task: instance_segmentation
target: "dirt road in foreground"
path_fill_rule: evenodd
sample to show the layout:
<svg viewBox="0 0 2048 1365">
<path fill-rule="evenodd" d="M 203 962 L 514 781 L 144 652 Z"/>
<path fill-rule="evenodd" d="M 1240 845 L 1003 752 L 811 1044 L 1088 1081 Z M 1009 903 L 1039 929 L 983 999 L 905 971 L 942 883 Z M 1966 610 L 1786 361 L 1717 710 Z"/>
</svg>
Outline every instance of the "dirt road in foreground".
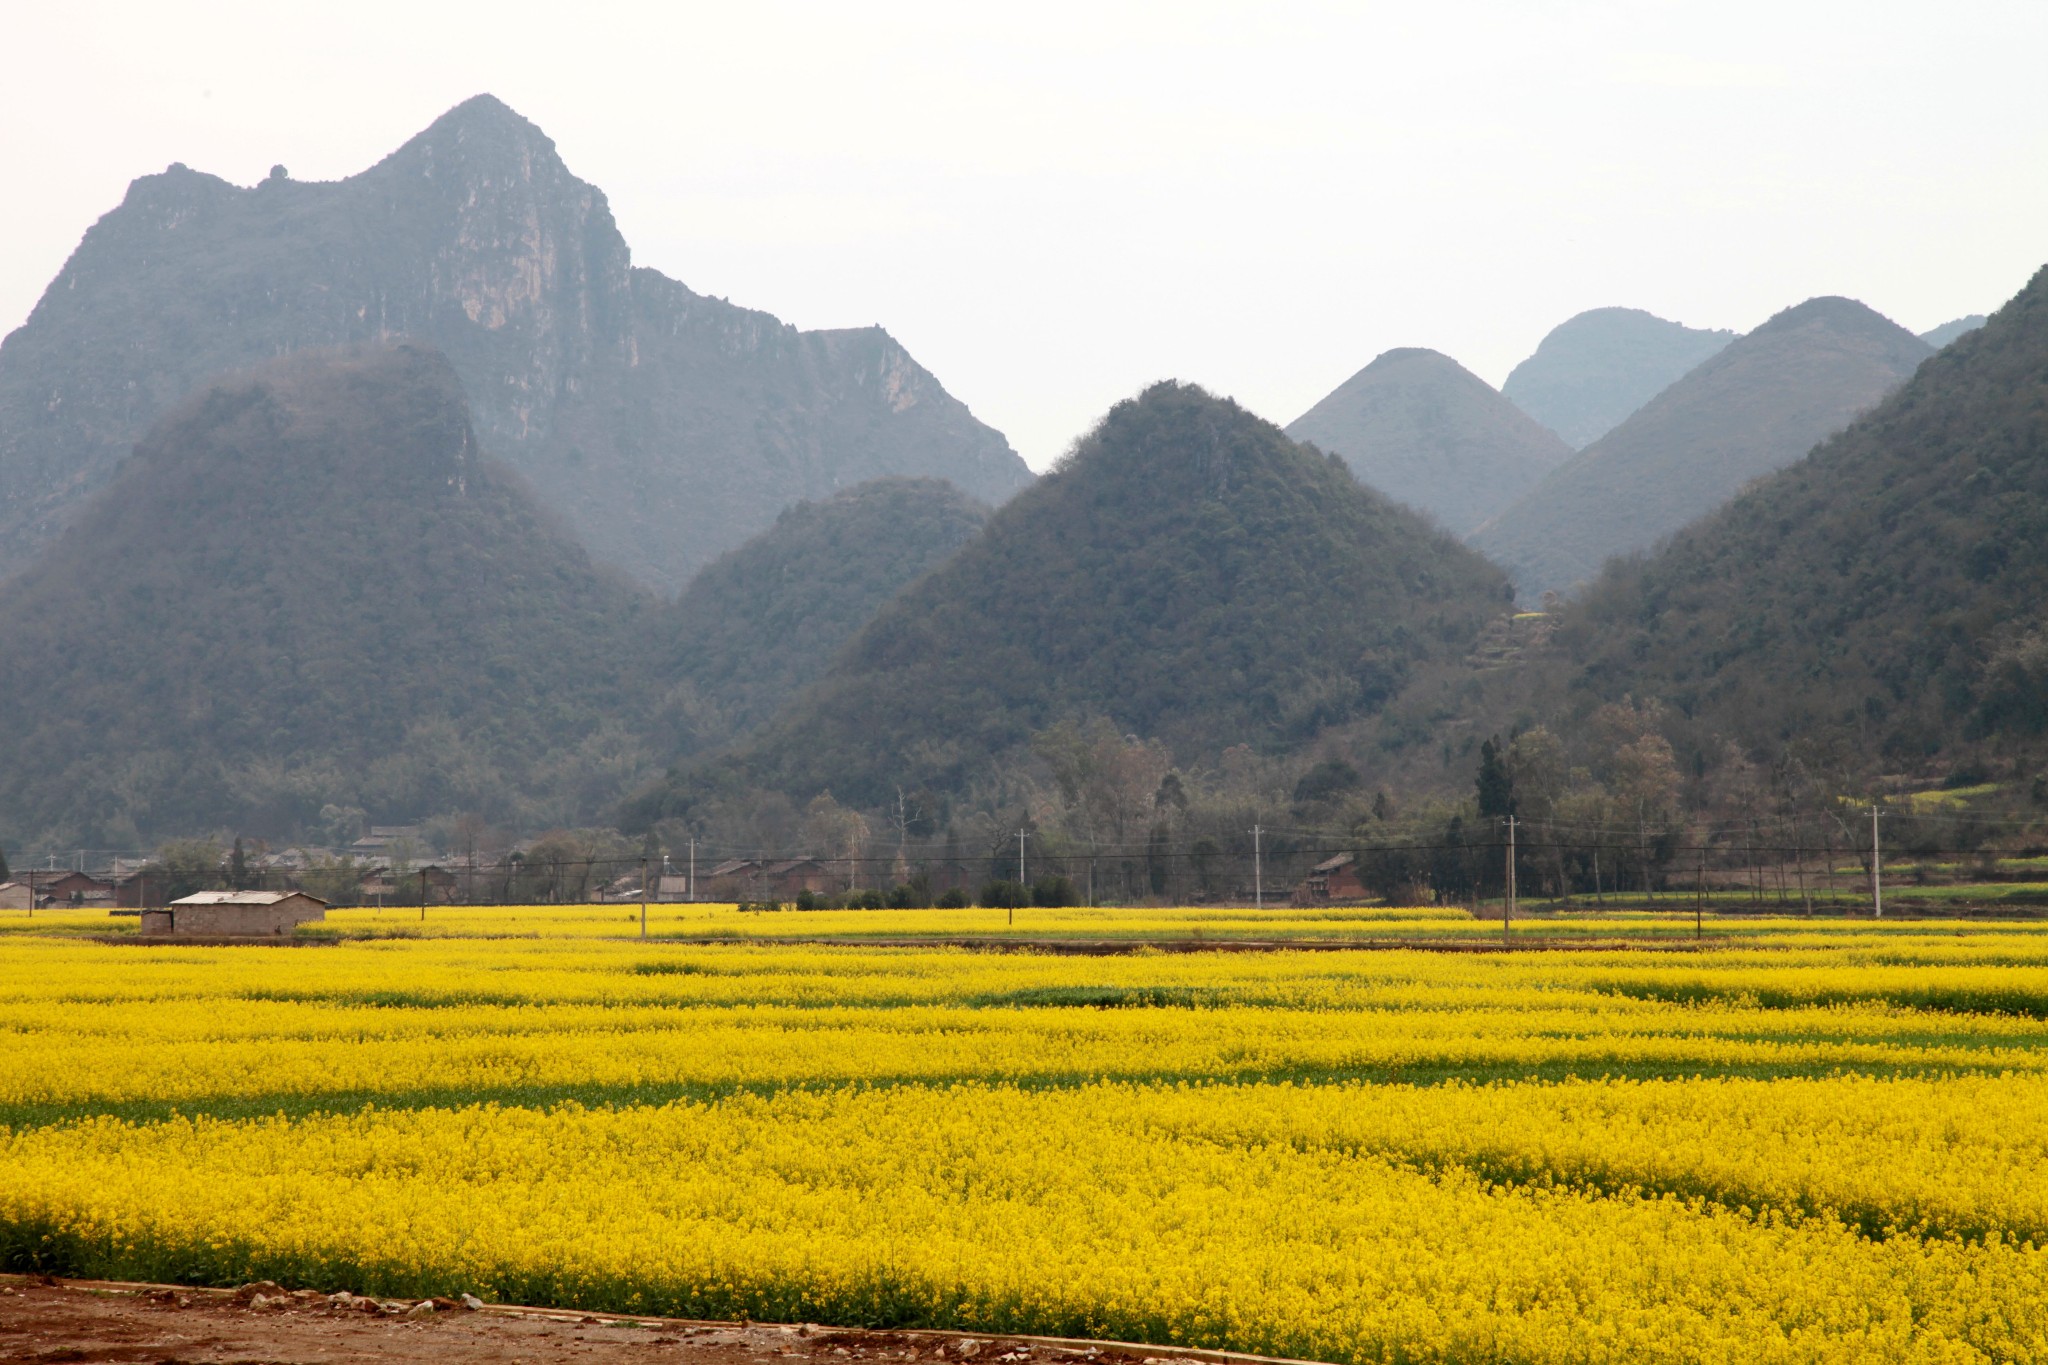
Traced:
<svg viewBox="0 0 2048 1365">
<path fill-rule="evenodd" d="M 266 1283 L 231 1291 L 0 1276 L 0 1361 L 30 1365 L 119 1362 L 141 1365 L 338 1365 L 342 1362 L 433 1362 L 451 1365 L 624 1365 L 856 1365 L 1149 1365 L 1198 1361 L 1253 1365 L 1263 1358 L 1228 1353 L 1037 1338 L 684 1321 L 495 1306 L 468 1307 L 454 1300 L 378 1300 L 303 1291 L 293 1294 Z"/>
</svg>

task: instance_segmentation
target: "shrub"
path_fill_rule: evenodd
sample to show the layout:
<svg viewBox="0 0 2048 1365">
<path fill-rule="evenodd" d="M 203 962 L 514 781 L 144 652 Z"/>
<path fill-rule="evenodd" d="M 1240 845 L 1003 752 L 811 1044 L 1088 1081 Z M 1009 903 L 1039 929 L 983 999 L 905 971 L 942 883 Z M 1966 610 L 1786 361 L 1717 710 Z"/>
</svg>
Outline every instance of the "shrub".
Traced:
<svg viewBox="0 0 2048 1365">
<path fill-rule="evenodd" d="M 1018 882 L 996 878 L 983 884 L 975 902 L 982 907 L 1013 909 L 1030 903 L 1028 890 Z"/>
<path fill-rule="evenodd" d="M 1064 876 L 1045 876 L 1037 879 L 1032 885 L 1030 893 L 1030 903 L 1037 907 L 1056 908 L 1070 906 L 1076 902 L 1071 881 Z"/>
</svg>

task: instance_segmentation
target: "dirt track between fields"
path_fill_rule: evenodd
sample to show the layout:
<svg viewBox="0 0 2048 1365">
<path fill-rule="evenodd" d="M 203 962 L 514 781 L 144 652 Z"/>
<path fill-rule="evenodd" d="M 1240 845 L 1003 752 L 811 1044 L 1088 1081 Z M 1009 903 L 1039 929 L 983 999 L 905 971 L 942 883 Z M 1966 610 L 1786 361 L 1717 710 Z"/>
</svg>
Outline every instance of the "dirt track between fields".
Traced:
<svg viewBox="0 0 2048 1365">
<path fill-rule="evenodd" d="M 656 1362 L 690 1365 L 1099 1365 L 1200 1362 L 1216 1365 L 1259 1365 L 1265 1358 L 1220 1352 L 1012 1336 L 687 1321 L 490 1305 L 473 1311 L 451 1301 L 371 1300 L 249 1285 L 238 1291 L 0 1276 L 0 1360 L 12 1365 L 338 1365 L 361 1362 L 447 1362 L 453 1365 L 615 1365 Z"/>
</svg>

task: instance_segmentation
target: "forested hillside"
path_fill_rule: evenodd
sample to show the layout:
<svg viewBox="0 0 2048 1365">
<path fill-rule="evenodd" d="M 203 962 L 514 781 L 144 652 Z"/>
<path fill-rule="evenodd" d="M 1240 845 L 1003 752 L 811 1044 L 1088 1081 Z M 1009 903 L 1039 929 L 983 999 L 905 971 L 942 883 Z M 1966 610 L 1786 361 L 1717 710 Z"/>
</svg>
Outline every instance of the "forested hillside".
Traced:
<svg viewBox="0 0 2048 1365">
<path fill-rule="evenodd" d="M 572 175 L 543 131 L 488 95 L 462 103 L 373 167 L 339 182 L 297 182 L 281 167 L 249 189 L 179 165 L 134 181 L 122 203 L 93 225 L 24 325 L 0 343 L 0 578 L 20 568 L 75 515 L 155 418 L 211 376 L 303 348 L 410 336 L 440 348 L 462 380 L 487 449 L 519 470 L 592 553 L 660 591 L 678 591 L 696 569 L 769 526 L 787 504 L 883 475 L 943 476 L 977 497 L 998 502 L 1032 478 L 1020 458 L 879 327 L 807 333 L 634 265 L 602 192 Z"/>
<path fill-rule="evenodd" d="M 1973 754 L 2000 767 L 2039 745 L 2048 725 L 2048 270 L 2042 271 L 2008 306 L 1926 362 L 1902 389 L 1810 456 L 1745 491 L 1731 505 L 1685 529 L 1659 555 L 1612 568 L 1564 618 L 1557 645 L 1576 664 L 1575 694 L 1583 700 L 1654 695 L 1674 708 L 1677 726 L 1695 736 L 1724 733 L 1761 752 L 1835 742 L 1861 757 L 1914 772 Z"/>
<path fill-rule="evenodd" d="M 1612 307 L 1591 310 L 1574 316 L 1547 333 L 1534 353 L 1514 368 L 1502 386 L 1502 393 L 1522 410 L 1560 436 L 1572 449 L 1582 449 L 1601 437 L 1674 382 L 1735 340 L 1734 332 L 1690 328 L 1638 309 Z"/>
<path fill-rule="evenodd" d="M 841 801 L 878 806 L 900 788 L 958 788 L 1056 721 L 1107 718 L 1124 732 L 1161 739 L 1185 762 L 1209 761 L 1234 744 L 1272 753 L 1303 745 L 1324 727 L 1375 711 L 1432 661 L 1463 656 L 1482 627 L 1507 607 L 1507 583 L 1499 572 L 1418 515 L 1359 485 L 1337 457 L 1318 455 L 1233 403 L 1187 385 L 1162 383 L 1115 407 L 1055 471 L 997 512 L 981 535 L 894 601 L 859 633 L 829 670 L 734 761 L 683 769 L 636 810 L 642 819 L 684 811 L 703 789 L 736 782 L 765 784 L 802 799 L 828 787 Z"/>
<path fill-rule="evenodd" d="M 664 745 L 671 753 L 691 753 L 728 742 L 764 722 L 794 693 L 820 675 L 841 646 L 904 587 L 947 558 L 981 529 L 990 511 L 943 480 L 900 478 L 870 481 L 818 502 L 802 502 L 786 510 L 771 528 L 703 569 L 655 627 Z"/>
<path fill-rule="evenodd" d="M 1362 482 L 1402 503 L 1431 514 L 1455 534 L 1469 533 L 1572 454 L 1569 446 L 1451 358 L 1427 349 L 1401 348 L 1381 355 L 1287 427 L 1288 436 L 1342 456 Z"/>
<path fill-rule="evenodd" d="M 318 828 L 329 806 L 394 820 L 463 810 L 529 826 L 587 818 L 610 803 L 646 760 L 634 727 L 651 691 L 638 648 L 656 614 L 654 599 L 592 566 L 586 553 L 535 504 L 518 478 L 482 454 L 450 364 L 426 348 L 404 345 L 347 352 L 309 352 L 212 385 L 157 423 L 122 470 L 40 560 L 0 589 L 0 833 L 12 841 L 111 847 L 226 825 L 257 836 Z"/>
<path fill-rule="evenodd" d="M 1609 557 L 1644 549 L 1724 503 L 1749 481 L 1790 464 L 1880 400 L 1932 353 L 1926 343 L 1853 299 L 1819 298 L 1783 311 L 1692 370 L 1612 431 L 1556 470 L 1468 539 L 1470 544 L 1509 570 L 1524 602 L 1534 605 L 1547 590 L 1568 593 L 1594 576 Z"/>
</svg>

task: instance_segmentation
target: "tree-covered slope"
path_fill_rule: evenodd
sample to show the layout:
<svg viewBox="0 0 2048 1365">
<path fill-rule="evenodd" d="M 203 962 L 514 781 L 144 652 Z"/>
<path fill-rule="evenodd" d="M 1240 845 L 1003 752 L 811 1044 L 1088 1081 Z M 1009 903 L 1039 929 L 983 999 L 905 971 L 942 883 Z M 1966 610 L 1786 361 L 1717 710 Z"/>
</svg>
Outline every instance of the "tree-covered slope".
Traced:
<svg viewBox="0 0 2048 1365">
<path fill-rule="evenodd" d="M 1502 394 L 1577 450 L 1606 434 L 1652 398 L 1735 339 L 1731 331 L 1690 328 L 1638 309 L 1612 307 L 1584 311 L 1556 327 L 1541 340 L 1536 351 L 1512 370 L 1502 387 Z"/>
<path fill-rule="evenodd" d="M 696 569 L 768 526 L 788 503 L 889 474 L 944 477 L 993 502 L 1031 481 L 1023 462 L 880 328 L 807 333 L 634 266 L 601 191 L 572 175 L 542 131 L 497 100 L 481 95 L 458 106 L 375 166 L 335 183 L 298 182 L 282 171 L 247 189 L 179 165 L 134 181 L 122 203 L 92 227 L 24 325 L 0 343 L 0 577 L 21 567 L 64 526 L 157 416 L 210 376 L 298 349 L 409 336 L 440 348 L 462 379 L 487 448 L 517 468 L 595 555 L 659 589 L 678 591 Z"/>
<path fill-rule="evenodd" d="M 772 527 L 700 571 L 676 603 L 664 611 L 655 635 L 664 642 L 660 666 L 665 729 L 674 752 L 689 753 L 723 744 L 761 724 L 796 692 L 819 676 L 842 644 L 910 583 L 949 557 L 981 529 L 990 510 L 943 480 L 898 478 L 866 482 L 818 502 L 802 502 L 784 511 Z"/>
<path fill-rule="evenodd" d="M 1593 577 L 1609 557 L 1644 549 L 1724 503 L 1749 481 L 1786 467 L 1880 400 L 1932 353 L 1926 343 L 1858 302 L 1841 298 L 1818 298 L 1783 311 L 1688 373 L 1608 434 L 1558 468 L 1468 539 L 1470 544 L 1510 571 L 1524 600 L 1533 602 L 1547 591 L 1569 592 Z"/>
<path fill-rule="evenodd" d="M 643 749 L 628 732 L 649 691 L 637 653 L 656 603 L 603 571 L 536 506 L 515 475 L 482 456 L 452 367 L 429 349 L 406 345 L 345 352 L 310 352 L 213 384 L 158 421 L 114 480 L 32 566 L 0 590 L 0 831 L 12 840 L 131 847 L 144 838 L 230 824 L 256 835 L 308 828 L 331 803 L 393 821 L 465 810 L 519 822 L 564 821 L 599 811 L 630 780 Z"/>
<path fill-rule="evenodd" d="M 1427 349 L 1401 348 L 1382 354 L 1286 428 L 1287 435 L 1343 457 L 1361 481 L 1405 504 L 1430 513 L 1452 531 L 1464 535 L 1492 516 L 1572 453 L 1569 446 L 1451 358 Z"/>
<path fill-rule="evenodd" d="M 1185 762 L 1202 762 L 1239 743 L 1274 752 L 1303 744 L 1323 727 L 1373 712 L 1401 689 L 1414 668 L 1465 652 L 1483 625 L 1508 605 L 1501 573 L 1416 514 L 1359 485 L 1341 461 L 1290 442 L 1278 428 L 1194 386 L 1164 382 L 1115 407 L 1056 470 L 994 514 L 983 533 L 897 598 L 860 632 L 819 682 L 799 696 L 726 771 L 804 797 L 828 787 L 841 801 L 878 805 L 899 787 L 958 788 L 1041 729 L 1067 718 L 1107 717 L 1124 731 L 1165 740 Z M 717 772 L 682 770 L 643 813 L 680 809 Z"/>
<path fill-rule="evenodd" d="M 1764 750 L 1834 736 L 1861 754 L 1911 766 L 1982 739 L 2008 757 L 2014 743 L 2036 741 L 2048 725 L 2048 269 L 1982 327 L 1949 344 L 1874 411 L 1797 463 L 1746 490 L 1727 507 L 1683 530 L 1660 554 L 1611 568 L 1566 616 L 1557 643 L 1579 666 L 1578 687 L 1596 697 L 1657 695 L 1695 726 L 1733 734 Z"/>
</svg>

